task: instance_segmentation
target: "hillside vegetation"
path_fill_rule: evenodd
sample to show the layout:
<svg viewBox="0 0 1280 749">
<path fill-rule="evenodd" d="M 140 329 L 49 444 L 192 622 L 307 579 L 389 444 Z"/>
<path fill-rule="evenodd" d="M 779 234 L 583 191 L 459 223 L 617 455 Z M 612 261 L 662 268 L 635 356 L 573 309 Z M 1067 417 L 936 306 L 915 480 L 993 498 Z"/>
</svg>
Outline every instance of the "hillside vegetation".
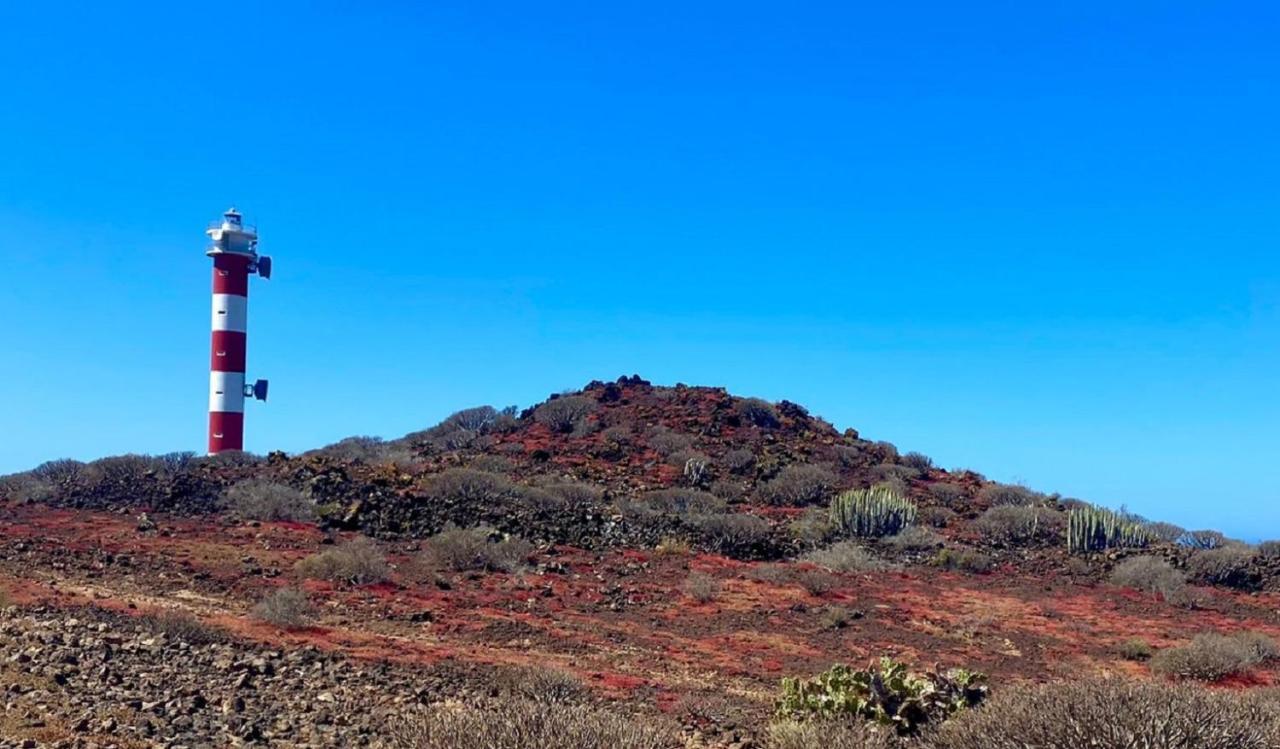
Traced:
<svg viewBox="0 0 1280 749">
<path fill-rule="evenodd" d="M 302 454 L 126 455 L 89 462 L 55 460 L 0 480 L 0 593 L 12 603 L 4 618 L 5 674 L 19 686 L 0 733 L 43 741 L 221 742 L 287 746 L 372 745 L 401 746 L 763 746 L 1076 747 L 1084 732 L 1106 730 L 1110 747 L 1146 730 L 1133 716 L 1161 708 L 1199 742 L 1142 746 L 1268 747 L 1280 745 L 1280 699 L 1266 689 L 1279 672 L 1280 542 L 1248 546 L 1210 530 L 1191 530 L 933 464 L 927 456 L 836 429 L 797 404 L 735 397 L 716 387 L 655 387 L 636 376 L 556 395 L 525 411 L 476 406 L 397 440 L 355 437 Z M 305 652 L 316 677 L 297 679 L 286 703 L 277 691 L 245 687 L 291 665 L 259 666 L 204 688 L 176 657 L 170 679 L 135 679 L 88 699 L 84 679 L 84 623 L 132 643 L 129 658 L 173 647 L 199 655 L 192 663 L 276 662 Z M 333 685 L 344 658 L 367 665 L 370 689 Z M 505 688 L 513 672 L 539 686 Z M 29 644 L 53 639 L 71 652 Z"/>
</svg>

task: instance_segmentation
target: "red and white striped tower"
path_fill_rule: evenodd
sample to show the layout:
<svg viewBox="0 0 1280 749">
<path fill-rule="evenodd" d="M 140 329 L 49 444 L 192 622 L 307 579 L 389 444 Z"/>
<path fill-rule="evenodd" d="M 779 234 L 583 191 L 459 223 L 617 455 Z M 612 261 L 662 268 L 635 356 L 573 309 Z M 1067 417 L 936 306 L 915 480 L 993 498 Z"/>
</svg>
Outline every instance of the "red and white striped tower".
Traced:
<svg viewBox="0 0 1280 749">
<path fill-rule="evenodd" d="M 270 278 L 271 258 L 257 256 L 257 229 L 243 224 L 241 215 L 231 207 L 220 222 L 214 222 L 207 231 L 213 242 L 206 254 L 213 258 L 212 322 L 208 454 L 243 449 L 245 397 L 249 396 L 266 401 L 268 383 L 265 379 L 249 385 L 245 380 L 248 278 L 252 272 Z"/>
</svg>

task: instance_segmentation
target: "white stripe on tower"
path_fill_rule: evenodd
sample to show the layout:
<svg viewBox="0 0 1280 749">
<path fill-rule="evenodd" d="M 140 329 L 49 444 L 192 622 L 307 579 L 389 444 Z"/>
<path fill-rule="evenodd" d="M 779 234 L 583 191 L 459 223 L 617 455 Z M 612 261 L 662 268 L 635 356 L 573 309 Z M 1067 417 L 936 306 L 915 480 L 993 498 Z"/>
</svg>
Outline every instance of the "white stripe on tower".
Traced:
<svg viewBox="0 0 1280 749">
<path fill-rule="evenodd" d="M 247 296 L 234 294 L 214 293 L 212 308 L 212 331 L 229 331 L 245 333 L 247 329 Z"/>
</svg>

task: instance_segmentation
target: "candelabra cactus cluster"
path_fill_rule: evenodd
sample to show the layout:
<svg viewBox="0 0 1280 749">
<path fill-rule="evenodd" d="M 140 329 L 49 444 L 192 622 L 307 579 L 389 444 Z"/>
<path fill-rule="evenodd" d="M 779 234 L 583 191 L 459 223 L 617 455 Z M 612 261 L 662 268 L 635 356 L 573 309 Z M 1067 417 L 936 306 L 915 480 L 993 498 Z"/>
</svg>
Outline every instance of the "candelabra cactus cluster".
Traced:
<svg viewBox="0 0 1280 749">
<path fill-rule="evenodd" d="M 1084 507 L 1071 510 L 1068 514 L 1067 535 L 1068 550 L 1073 553 L 1105 550 L 1109 548 L 1139 548 L 1147 546 L 1152 540 L 1152 535 L 1143 524 L 1110 510 L 1096 507 Z"/>
<path fill-rule="evenodd" d="M 880 485 L 868 489 L 849 490 L 839 495 L 830 503 L 830 515 L 832 523 L 845 534 L 861 537 L 881 537 L 895 534 L 916 521 L 917 507 L 915 503 L 903 497 L 890 486 Z"/>
</svg>

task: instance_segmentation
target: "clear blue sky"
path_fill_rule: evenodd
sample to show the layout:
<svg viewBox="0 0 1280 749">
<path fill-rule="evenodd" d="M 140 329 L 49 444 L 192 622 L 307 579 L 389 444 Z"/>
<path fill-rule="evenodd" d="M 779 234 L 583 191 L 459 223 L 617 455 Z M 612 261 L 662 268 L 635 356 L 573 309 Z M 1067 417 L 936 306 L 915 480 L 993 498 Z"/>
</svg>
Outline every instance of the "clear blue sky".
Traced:
<svg viewBox="0 0 1280 749">
<path fill-rule="evenodd" d="M 474 403 L 529 405 L 558 390 L 634 372 L 658 382 L 722 385 L 737 393 L 798 401 L 835 423 L 994 477 L 1249 537 L 1280 536 L 1280 210 L 1280 9 L 1273 2 L 1161 3 L 286 3 L 8 3 L 0 14 L 0 274 L 0 375 L 7 386 L 0 432 L 0 471 L 22 469 L 47 458 L 203 448 L 207 397 L 209 263 L 201 230 L 232 202 L 258 223 L 277 276 L 251 288 L 249 375 L 272 379 L 272 402 L 248 406 L 248 448 L 300 450 L 355 434 L 399 436 Z"/>
</svg>

